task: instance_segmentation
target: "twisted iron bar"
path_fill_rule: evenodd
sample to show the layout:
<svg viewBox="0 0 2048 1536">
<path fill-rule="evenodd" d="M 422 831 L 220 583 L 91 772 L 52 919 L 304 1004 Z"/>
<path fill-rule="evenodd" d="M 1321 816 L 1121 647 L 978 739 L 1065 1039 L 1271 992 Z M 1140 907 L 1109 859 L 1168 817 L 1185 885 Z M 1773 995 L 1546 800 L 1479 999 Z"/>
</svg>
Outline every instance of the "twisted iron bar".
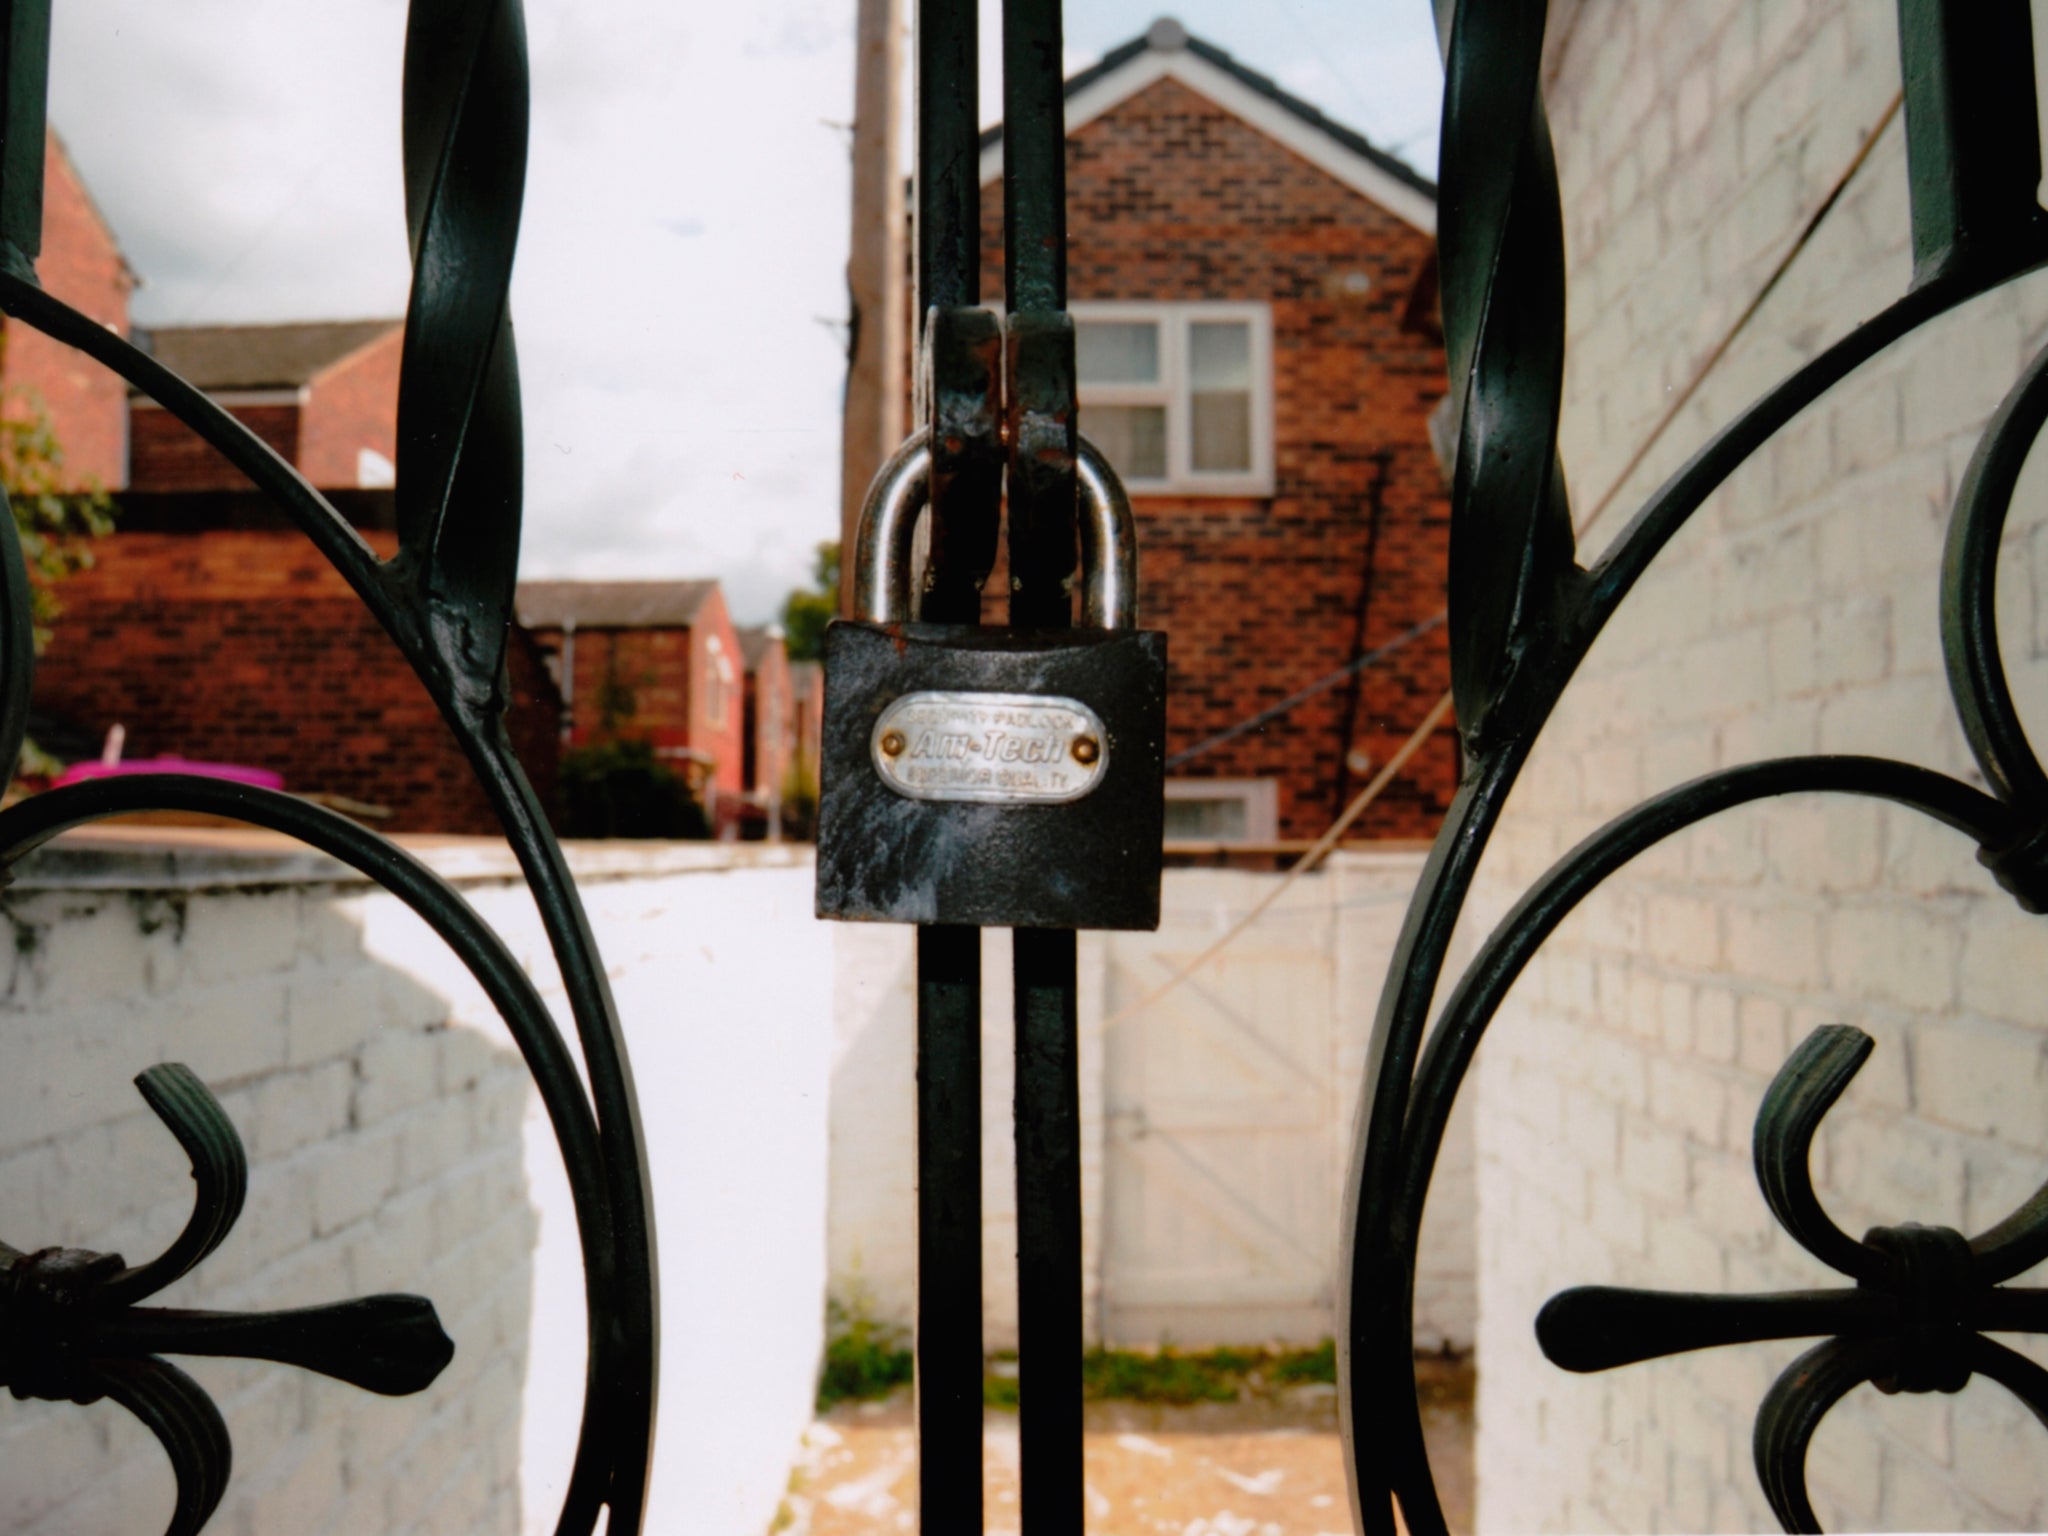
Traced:
<svg viewBox="0 0 2048 1536">
<path fill-rule="evenodd" d="M 623 1037 L 603 967 L 566 863 L 504 729 L 507 647 L 518 550 L 522 460 L 516 356 L 506 301 L 526 166 L 528 77 L 523 16 L 518 0 L 413 0 L 408 16 L 403 89 L 406 207 L 413 271 L 400 376 L 397 465 L 398 554 L 382 561 L 315 488 L 219 405 L 136 347 L 44 291 L 38 279 L 50 0 L 6 0 L 0 7 L 0 310 L 99 362 L 169 410 L 272 497 L 357 593 L 421 679 L 478 775 L 532 891 L 569 1000 L 589 1087 L 539 996 L 503 944 L 455 890 L 391 844 L 334 815 L 284 795 L 168 775 L 109 780 L 39 796 L 0 813 L 0 862 L 9 865 L 63 829 L 139 809 L 201 809 L 287 833 L 344 860 L 413 906 L 456 951 L 505 1018 L 533 1075 L 568 1170 L 584 1266 L 588 1355 L 582 1424 L 557 1532 L 635 1531 L 643 1522 L 655 1406 L 656 1312 L 652 1223 L 643 1142 Z M 216 1413 L 174 1367 L 109 1357 L 95 1383 L 157 1432 L 180 1471 L 175 1533 L 199 1528 L 225 1488 L 228 1450 Z M 133 1298 L 141 1282 L 102 1263 L 27 1255 L 9 1259 L 8 1350 L 30 1298 L 90 1295 L 99 1332 L 135 1348 L 220 1353 L 209 1344 L 309 1364 L 251 1325 L 115 1323 L 111 1297 Z M 0 762 L 13 763 L 25 732 L 33 661 L 26 568 L 11 519 L 0 516 Z"/>
<path fill-rule="evenodd" d="M 2025 0 L 1899 0 L 1915 266 L 1911 290 L 1754 401 L 1655 491 L 1596 563 L 1580 564 L 1556 448 L 1562 397 L 1565 267 L 1557 176 L 1539 85 L 1545 8 L 1436 0 L 1446 67 L 1441 172 L 1442 307 L 1458 437 L 1450 557 L 1450 648 L 1465 775 L 1427 862 L 1394 953 L 1370 1042 L 1365 1101 L 1347 1183 L 1348 1267 L 1339 1332 L 1340 1387 L 1355 1522 L 1363 1532 L 1392 1536 L 1396 1507 L 1415 1536 L 1444 1531 L 1412 1384 L 1415 1241 L 1454 1096 L 1508 987 L 1565 915 L 1631 858 L 1710 815 L 1772 796 L 1813 792 L 1877 796 L 1933 817 L 1975 841 L 1980 859 L 2028 912 L 2048 911 L 2048 781 L 2013 709 L 1995 629 L 1995 559 L 2018 470 L 2048 417 L 2048 353 L 2029 369 L 1985 432 L 1956 501 L 1942 573 L 1942 629 L 1951 695 L 1991 793 L 1912 765 L 1875 758 L 1810 756 L 1723 770 L 1651 799 L 1584 840 L 1527 891 L 1462 972 L 1432 1025 L 1430 1009 L 1477 865 L 1538 735 L 1587 652 L 1654 558 L 1736 468 L 1822 394 L 1898 338 L 2048 260 Z M 1545 1338 L 1589 1369 L 1645 1356 L 1587 1343 L 1602 1324 L 1633 1318 L 1651 1353 L 1741 1339 L 1835 1333 L 1782 1376 L 1759 1415 L 1757 1461 L 1768 1499 L 1788 1528 L 1813 1528 L 1803 1486 L 1804 1448 L 1822 1414 L 1862 1380 L 1919 1391 L 1985 1373 L 2042 1413 L 2048 1377 L 1975 1330 L 2039 1327 L 2044 1316 L 2034 1295 L 1997 1286 L 2048 1252 L 2048 1188 L 1974 1243 L 1937 1228 L 1886 1228 L 1855 1244 L 1828 1224 L 1812 1194 L 1803 1139 L 1862 1058 L 1852 1033 L 1824 1031 L 1795 1054 L 1760 1116 L 1756 1160 L 1768 1203 L 1809 1249 L 1860 1281 L 1858 1291 L 1769 1298 L 1653 1298 L 1611 1291 L 1568 1293 L 1546 1315 Z"/>
</svg>

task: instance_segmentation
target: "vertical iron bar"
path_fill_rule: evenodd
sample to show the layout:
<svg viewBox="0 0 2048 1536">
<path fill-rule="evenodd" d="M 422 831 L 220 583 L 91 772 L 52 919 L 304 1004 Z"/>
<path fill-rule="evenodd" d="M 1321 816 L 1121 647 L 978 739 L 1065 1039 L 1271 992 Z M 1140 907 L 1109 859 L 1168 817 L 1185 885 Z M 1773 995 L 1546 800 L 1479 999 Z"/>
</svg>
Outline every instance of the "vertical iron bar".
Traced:
<svg viewBox="0 0 2048 1536">
<path fill-rule="evenodd" d="M 1022 1526 L 1025 1536 L 1073 1536 L 1084 1527 L 1082 1415 L 1081 1161 L 1076 989 L 1076 934 L 1070 930 L 1017 929 L 1014 934 L 1016 1049 L 1015 1095 Z"/>
<path fill-rule="evenodd" d="M 971 926 L 920 927 L 917 940 L 918 1262 L 915 1375 L 919 1476 L 919 1528 L 926 1533 L 979 1533 L 982 1528 L 982 1297 L 980 1147 L 980 931 Z M 929 359 L 925 330 L 932 310 L 970 307 L 980 300 L 978 17 L 976 0 L 920 0 L 917 11 L 915 327 L 920 357 Z M 993 541 L 993 482 L 981 486 L 949 461 L 941 470 L 937 433 L 928 518 L 935 566 L 946 567 L 947 523 L 964 520 L 962 531 L 985 519 Z M 928 622 L 977 622 L 980 587 L 949 582 L 926 594 L 918 616 Z M 934 426 L 939 405 L 927 363 L 919 367 L 917 415 Z M 960 505 L 956 484 L 969 500 L 991 502 L 987 508 Z"/>
<path fill-rule="evenodd" d="M 1009 444 L 1008 496 L 1012 626 L 1065 628 L 1073 623 L 1069 582 L 1076 556 L 1074 337 L 1066 306 L 1065 143 L 1061 0 L 1005 0 L 1003 14 L 1004 114 L 1004 216 Z M 1072 931 L 1019 929 L 1014 932 L 1015 1085 L 1022 1528 L 1026 1536 L 1073 1536 L 1085 1523 L 1082 1429 L 1081 1184 L 1075 935 Z"/>
<path fill-rule="evenodd" d="M 920 1528 L 927 1533 L 978 1532 L 982 1529 L 982 1290 L 980 1172 L 980 931 L 974 927 L 924 926 L 918 933 L 918 1309 L 915 1374 L 919 1451 Z"/>
<path fill-rule="evenodd" d="M 0 245 L 11 262 L 28 268 L 26 275 L 33 275 L 33 260 L 40 252 L 51 17 L 51 0 L 11 0 L 0 12 Z"/>
<path fill-rule="evenodd" d="M 980 297 L 978 18 L 975 0 L 920 0 L 917 19 L 917 146 L 915 172 L 917 191 L 916 327 L 921 331 L 930 308 L 975 305 Z"/>
<path fill-rule="evenodd" d="M 1066 312 L 1065 147 L 1060 0 L 1005 0 L 1003 18 L 1004 106 L 1004 228 L 1006 297 L 1006 412 L 1009 425 L 1008 515 L 1012 626 L 1062 629 L 1073 624 L 1070 580 L 1077 560 L 1076 493 L 1075 342 L 1071 318 Z"/>
<path fill-rule="evenodd" d="M 1060 0 L 1005 0 L 1003 9 L 1004 183 L 1004 233 L 1007 306 L 1012 313 L 1063 310 L 1066 305 L 1064 82 L 1062 76 L 1062 28 Z"/>
</svg>

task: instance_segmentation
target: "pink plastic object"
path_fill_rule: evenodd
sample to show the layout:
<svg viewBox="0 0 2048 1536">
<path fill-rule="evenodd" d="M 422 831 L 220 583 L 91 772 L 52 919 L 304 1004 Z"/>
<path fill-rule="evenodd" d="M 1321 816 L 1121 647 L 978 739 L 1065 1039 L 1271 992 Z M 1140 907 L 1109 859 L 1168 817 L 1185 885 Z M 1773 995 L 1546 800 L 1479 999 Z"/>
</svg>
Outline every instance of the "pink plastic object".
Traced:
<svg viewBox="0 0 2048 1536">
<path fill-rule="evenodd" d="M 190 760 L 172 756 L 144 759 L 129 759 L 113 765 L 92 761 L 76 763 L 68 767 L 52 781 L 52 788 L 104 777 L 156 773 L 177 773 L 231 781 L 255 787 L 280 790 L 285 786 L 283 776 L 273 771 L 239 765 Z"/>
</svg>

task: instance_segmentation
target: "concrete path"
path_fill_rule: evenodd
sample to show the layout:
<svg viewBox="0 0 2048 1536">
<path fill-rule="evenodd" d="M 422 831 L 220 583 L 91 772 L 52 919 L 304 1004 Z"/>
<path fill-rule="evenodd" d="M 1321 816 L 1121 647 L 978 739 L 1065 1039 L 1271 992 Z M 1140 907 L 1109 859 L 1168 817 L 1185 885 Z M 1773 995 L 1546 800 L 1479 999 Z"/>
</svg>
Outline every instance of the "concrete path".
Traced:
<svg viewBox="0 0 2048 1536">
<path fill-rule="evenodd" d="M 1332 1387 L 1296 1389 L 1285 1401 L 1177 1406 L 1111 1402 L 1089 1405 L 1085 1448 L 1088 1536 L 1347 1536 L 1351 1529 Z M 842 1406 L 813 1424 L 780 1529 L 789 1536 L 870 1536 L 915 1531 L 915 1453 L 910 1401 L 904 1394 L 886 1402 Z M 1425 1421 L 1452 1531 L 1472 1529 L 1470 1370 L 1433 1368 L 1425 1381 Z M 1018 1439 L 1015 1413 L 990 1411 L 985 1418 L 984 1473 L 988 1536 L 1018 1536 Z"/>
</svg>

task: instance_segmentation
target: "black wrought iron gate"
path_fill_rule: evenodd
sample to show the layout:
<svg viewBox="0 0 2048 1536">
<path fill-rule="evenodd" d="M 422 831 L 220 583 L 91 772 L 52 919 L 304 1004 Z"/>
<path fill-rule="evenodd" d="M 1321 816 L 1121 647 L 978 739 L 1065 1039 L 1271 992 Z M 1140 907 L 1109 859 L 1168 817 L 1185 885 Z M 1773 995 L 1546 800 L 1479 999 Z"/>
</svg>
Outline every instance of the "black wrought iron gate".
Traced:
<svg viewBox="0 0 2048 1536">
<path fill-rule="evenodd" d="M 1993 566 L 2018 471 L 2048 415 L 2048 354 L 2028 368 L 1985 434 L 1956 503 L 1941 580 L 1950 690 L 1990 792 L 1898 761 L 1817 755 L 1730 768 L 1648 801 L 1588 839 L 1531 888 L 1429 1015 L 1454 925 L 1509 790 L 1585 652 L 1658 552 L 1735 467 L 1835 383 L 1894 339 L 2048 260 L 2028 10 L 2024 0 L 1899 0 L 1916 271 L 1910 292 L 1743 411 L 1648 501 L 1602 560 L 1580 566 L 1556 454 L 1566 297 L 1561 208 L 1539 84 L 1545 5 L 1438 1 L 1447 72 L 1443 135 L 1442 304 L 1459 425 L 1450 577 L 1452 680 L 1467 772 L 1412 905 L 1377 1022 L 1347 1204 L 1351 1264 L 1339 1345 L 1355 1522 L 1367 1532 L 1443 1530 L 1413 1391 L 1411 1305 L 1419 1221 L 1452 1101 L 1500 999 L 1546 937 L 1585 895 L 1639 852 L 1719 811 L 1797 790 L 1884 797 L 1962 832 L 2025 911 L 2048 910 L 2048 782 L 2012 703 L 1994 623 Z M 174 412 L 271 495 L 352 585 L 429 688 L 487 791 L 533 889 L 567 988 L 590 1089 L 519 964 L 461 897 L 403 852 L 337 816 L 281 794 L 175 775 L 98 780 L 0 810 L 0 860 L 12 864 L 64 829 L 145 807 L 209 812 L 285 832 L 353 865 L 416 909 L 463 959 L 509 1023 L 536 1081 L 569 1170 L 586 1271 L 590 1358 L 581 1438 L 559 1530 L 639 1529 L 648 1472 L 657 1341 L 648 1194 L 632 1082 L 603 971 L 565 864 L 501 727 L 520 500 L 519 398 L 506 294 L 524 170 L 527 62 L 517 0 L 413 0 L 405 61 L 405 172 L 414 269 L 399 408 L 399 554 L 381 562 L 317 492 L 215 403 L 37 284 L 50 0 L 5 0 L 0 28 L 0 308 L 103 364 Z M 1059 0 L 1008 0 L 1003 9 L 1005 314 L 981 309 L 975 4 L 923 0 L 918 30 L 917 253 L 930 544 L 918 618 L 974 625 L 1007 502 L 1012 626 L 1066 628 L 1077 552 L 1105 535 L 1076 517 L 1081 454 L 1064 267 L 1064 141 Z M 2048 1330 L 2048 1293 L 2002 1285 L 2048 1255 L 2048 1188 L 1979 1237 L 1908 1224 L 1851 1240 L 1821 1212 L 1805 1162 L 1816 1125 L 1869 1052 L 1869 1039 L 1838 1025 L 1809 1037 L 1782 1070 L 1757 1120 L 1756 1169 L 1783 1227 L 1855 1288 L 1759 1297 L 1669 1296 L 1590 1288 L 1555 1298 L 1537 1325 L 1552 1359 L 1581 1371 L 1737 1340 L 1820 1336 L 1761 1405 L 1755 1459 L 1770 1502 L 1789 1529 L 1813 1528 L 1802 1463 L 1817 1422 L 1852 1386 L 1954 1391 L 1975 1371 L 2005 1384 L 2048 1422 L 2048 1375 L 1984 1333 Z M 419 1389 L 451 1350 L 424 1299 L 382 1296 L 289 1314 L 225 1316 L 135 1306 L 207 1257 L 239 1215 L 247 1172 L 233 1126 L 191 1073 L 165 1065 L 137 1084 L 190 1156 L 199 1188 L 188 1229 L 158 1260 L 0 1246 L 0 1380 L 19 1397 L 120 1401 L 161 1439 L 179 1479 L 173 1533 L 197 1532 L 222 1497 L 231 1455 L 218 1411 L 162 1354 L 245 1354 L 280 1360 L 392 1393 Z M 923 1529 L 951 1534 L 981 1528 L 979 930 L 935 922 L 918 939 L 919 1299 L 917 1359 Z M 1074 932 L 1019 926 L 1015 941 L 1023 1522 L 1046 1536 L 1083 1530 L 1079 1161 Z M 0 518 L 0 758 L 13 759 L 25 730 L 31 667 L 27 576 L 11 520 Z"/>
</svg>

